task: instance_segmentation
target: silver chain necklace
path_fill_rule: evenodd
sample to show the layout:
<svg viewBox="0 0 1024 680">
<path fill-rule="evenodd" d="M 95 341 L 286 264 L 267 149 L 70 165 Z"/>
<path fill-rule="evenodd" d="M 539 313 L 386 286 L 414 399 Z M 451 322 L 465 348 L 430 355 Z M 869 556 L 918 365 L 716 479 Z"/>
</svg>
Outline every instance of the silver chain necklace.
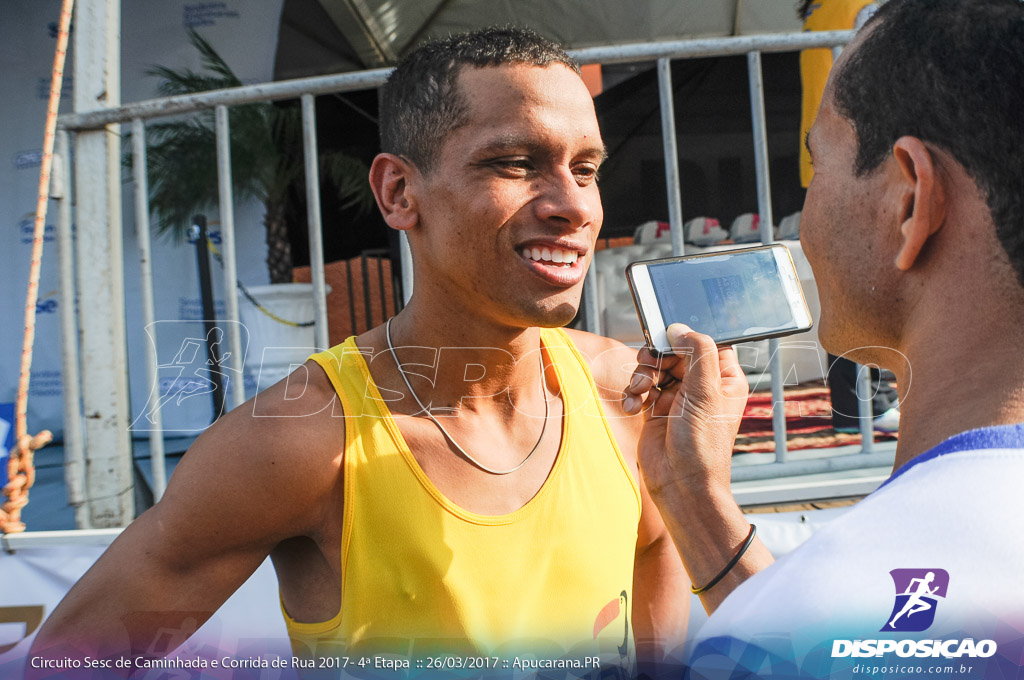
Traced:
<svg viewBox="0 0 1024 680">
<path fill-rule="evenodd" d="M 404 370 L 393 345 L 390 330 L 392 316 L 386 323 L 385 328 L 387 345 L 402 378 L 410 393 L 419 407 L 425 414 L 441 431 L 452 446 L 456 449 L 470 462 L 481 470 L 494 475 L 506 475 L 521 469 L 534 455 L 544 437 L 549 413 L 547 397 L 544 393 L 544 381 L 543 356 L 541 356 L 541 379 L 540 383 L 545 407 L 544 421 L 540 435 L 536 443 L 527 456 L 515 467 L 505 470 L 497 470 L 489 467 L 480 462 L 457 443 L 455 439 L 422 402 L 411 385 Z"/>
</svg>

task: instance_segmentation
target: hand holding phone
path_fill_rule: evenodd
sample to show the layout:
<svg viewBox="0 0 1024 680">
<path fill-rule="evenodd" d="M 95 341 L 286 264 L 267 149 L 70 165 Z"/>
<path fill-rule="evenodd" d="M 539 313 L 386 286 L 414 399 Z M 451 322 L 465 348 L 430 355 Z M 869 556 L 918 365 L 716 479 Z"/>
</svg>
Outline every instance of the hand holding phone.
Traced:
<svg viewBox="0 0 1024 680">
<path fill-rule="evenodd" d="M 684 325 L 675 324 L 668 334 L 674 352 L 655 357 L 648 347 L 638 351 L 638 364 L 623 395 L 623 411 L 633 415 L 648 407 L 651 417 L 644 425 L 640 449 L 644 477 L 659 486 L 680 481 L 679 472 L 692 479 L 715 479 L 727 490 L 730 480 L 728 463 L 749 393 L 749 384 L 732 347 L 718 347 L 709 336 L 694 332 Z"/>
<path fill-rule="evenodd" d="M 665 330 L 671 323 L 682 323 L 701 333 L 708 335 L 720 346 L 798 333 L 811 329 L 812 321 L 791 255 L 785 245 L 773 245 L 638 262 L 627 266 L 627 277 L 643 330 L 649 346 L 654 353 L 663 355 L 672 352 Z"/>
</svg>

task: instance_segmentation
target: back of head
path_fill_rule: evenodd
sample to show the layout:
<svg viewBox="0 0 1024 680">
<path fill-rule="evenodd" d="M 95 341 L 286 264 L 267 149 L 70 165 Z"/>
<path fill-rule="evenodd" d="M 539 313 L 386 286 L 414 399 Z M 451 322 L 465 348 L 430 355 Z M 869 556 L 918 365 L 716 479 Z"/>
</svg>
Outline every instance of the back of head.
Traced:
<svg viewBox="0 0 1024 680">
<path fill-rule="evenodd" d="M 527 29 L 511 27 L 492 27 L 454 36 L 422 45 L 403 59 L 389 77 L 382 91 L 380 111 L 381 151 L 406 157 L 426 173 L 430 171 L 447 135 L 465 123 L 467 105 L 457 88 L 457 79 L 462 67 L 477 68 L 519 64 L 539 66 L 562 64 L 579 73 L 579 66 L 560 46 Z"/>
<path fill-rule="evenodd" d="M 838 111 L 853 123 L 858 139 L 857 174 L 872 172 L 891 152 L 895 141 L 905 135 L 912 135 L 949 153 L 978 185 L 991 212 L 997 235 L 1024 287 L 1024 146 L 1024 4 L 1019 0 L 889 0 L 865 27 L 866 35 L 834 78 L 831 91 Z"/>
</svg>

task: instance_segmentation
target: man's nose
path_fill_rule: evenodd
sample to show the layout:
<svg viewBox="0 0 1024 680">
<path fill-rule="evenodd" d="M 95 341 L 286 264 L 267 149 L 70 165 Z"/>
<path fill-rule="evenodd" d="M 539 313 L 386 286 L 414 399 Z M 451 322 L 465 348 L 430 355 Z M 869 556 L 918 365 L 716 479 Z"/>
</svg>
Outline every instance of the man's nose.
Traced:
<svg viewBox="0 0 1024 680">
<path fill-rule="evenodd" d="M 599 194 L 595 186 L 589 185 L 581 186 L 570 168 L 563 168 L 546 177 L 542 195 L 537 203 L 538 218 L 554 224 L 564 230 L 577 230 L 593 223 L 600 225 L 603 212 Z"/>
</svg>

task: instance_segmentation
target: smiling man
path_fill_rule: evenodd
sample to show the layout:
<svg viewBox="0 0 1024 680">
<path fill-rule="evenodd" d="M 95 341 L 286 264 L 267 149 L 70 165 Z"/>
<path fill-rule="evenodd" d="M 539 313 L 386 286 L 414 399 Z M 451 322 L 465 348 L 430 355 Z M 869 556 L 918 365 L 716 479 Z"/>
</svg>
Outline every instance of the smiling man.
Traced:
<svg viewBox="0 0 1024 680">
<path fill-rule="evenodd" d="M 36 650 L 60 643 L 66 648 L 111 654 L 149 643 L 162 627 L 179 626 L 186 614 L 201 623 L 270 555 L 277 570 L 283 612 L 297 655 L 316 655 L 341 649 L 389 652 L 420 659 L 437 650 L 487 656 L 532 653 L 543 659 L 598 657 L 630 674 L 635 659 L 683 642 L 688 604 L 685 572 L 638 475 L 636 445 L 641 421 L 624 413 L 617 398 L 631 374 L 635 353 L 608 339 L 560 328 L 575 317 L 603 215 L 596 177 L 605 153 L 592 102 L 575 63 L 555 45 L 525 30 L 490 29 L 426 45 L 405 58 L 385 85 L 381 105 L 382 149 L 370 172 L 372 188 L 388 226 L 407 232 L 414 260 L 414 293 L 407 307 L 389 322 L 312 358 L 297 374 L 224 417 L 199 438 L 177 469 L 162 501 L 131 525 L 65 598 L 38 636 Z"/>
</svg>

